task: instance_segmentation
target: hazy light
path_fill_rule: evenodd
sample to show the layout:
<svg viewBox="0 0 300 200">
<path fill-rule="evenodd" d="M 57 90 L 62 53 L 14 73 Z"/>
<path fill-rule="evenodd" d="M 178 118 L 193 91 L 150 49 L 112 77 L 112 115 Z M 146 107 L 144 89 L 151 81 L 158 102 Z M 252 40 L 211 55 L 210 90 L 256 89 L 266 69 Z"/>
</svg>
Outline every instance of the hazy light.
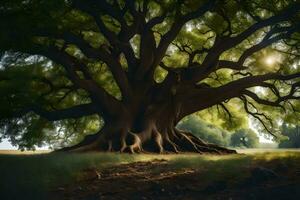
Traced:
<svg viewBox="0 0 300 200">
<path fill-rule="evenodd" d="M 300 66 L 299 64 L 294 63 L 292 66 L 293 69 L 297 69 L 298 67 L 299 66 Z"/>
<path fill-rule="evenodd" d="M 258 95 L 261 95 L 263 98 L 267 93 L 268 91 L 269 90 L 263 87 L 257 86 L 253 88 L 252 91 Z"/>
<path fill-rule="evenodd" d="M 265 63 L 268 65 L 272 65 L 276 63 L 277 61 L 277 59 L 273 56 L 269 56 L 265 59 Z"/>
<path fill-rule="evenodd" d="M 253 118 L 249 117 L 248 119 L 248 123 L 250 128 L 251 129 L 256 133 L 259 138 L 259 143 L 267 143 L 272 144 L 276 143 L 272 140 L 272 137 L 266 137 L 265 135 L 261 134 L 259 134 L 259 131 L 256 125 L 255 126 L 255 122 Z"/>
<path fill-rule="evenodd" d="M 186 27 L 187 32 L 191 32 L 193 30 L 193 26 L 191 24 L 187 24 Z"/>
</svg>

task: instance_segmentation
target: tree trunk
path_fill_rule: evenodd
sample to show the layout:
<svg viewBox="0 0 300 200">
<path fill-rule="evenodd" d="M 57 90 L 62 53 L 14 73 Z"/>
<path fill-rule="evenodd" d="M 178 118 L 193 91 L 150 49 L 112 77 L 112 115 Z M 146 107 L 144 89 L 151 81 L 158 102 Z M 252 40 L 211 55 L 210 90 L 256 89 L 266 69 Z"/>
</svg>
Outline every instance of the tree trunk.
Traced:
<svg viewBox="0 0 300 200">
<path fill-rule="evenodd" d="M 178 121 L 176 118 L 176 111 L 170 108 L 170 104 L 165 104 L 165 106 L 148 106 L 149 108 L 144 112 L 136 112 L 140 114 L 133 115 L 134 112 L 125 112 L 128 114 L 118 114 L 118 117 L 107 121 L 101 131 L 93 135 L 89 135 L 80 143 L 71 147 L 66 147 L 58 151 L 70 151 L 74 152 L 91 151 L 121 152 L 136 153 L 145 152 L 168 153 L 190 152 L 201 153 L 226 154 L 236 153 L 236 151 L 205 142 L 191 133 L 179 130 L 175 127 Z"/>
</svg>

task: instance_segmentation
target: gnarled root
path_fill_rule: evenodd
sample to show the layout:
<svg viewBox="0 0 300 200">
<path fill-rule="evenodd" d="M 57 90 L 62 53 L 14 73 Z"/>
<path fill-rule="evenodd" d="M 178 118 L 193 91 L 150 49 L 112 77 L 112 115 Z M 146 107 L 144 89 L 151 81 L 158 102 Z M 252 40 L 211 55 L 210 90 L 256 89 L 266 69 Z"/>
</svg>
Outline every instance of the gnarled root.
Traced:
<svg viewBox="0 0 300 200">
<path fill-rule="evenodd" d="M 131 132 L 128 134 L 132 135 L 134 143 L 133 141 L 133 144 L 129 145 L 128 147 L 130 151 L 130 153 L 134 153 L 136 152 L 138 153 L 142 151 L 141 139 L 140 138 L 137 134 Z"/>
<path fill-rule="evenodd" d="M 159 153 L 163 153 L 164 152 L 163 143 L 163 139 L 161 134 L 156 128 L 152 131 L 154 131 L 154 136 L 155 144 L 156 144 L 159 151 Z"/>
<path fill-rule="evenodd" d="M 205 142 L 199 138 L 188 132 L 179 130 L 174 128 L 163 133 L 159 132 L 156 127 L 152 127 L 139 133 L 134 133 L 125 129 L 120 130 L 120 134 L 112 134 L 106 135 L 105 132 L 92 135 L 88 136 L 80 143 L 74 146 L 64 148 L 58 151 L 69 151 L 73 152 L 92 151 L 121 152 L 121 153 L 126 152 L 130 153 L 151 152 L 163 153 L 172 152 L 176 153 L 185 152 L 205 153 L 218 154 L 234 154 L 237 152 L 234 150 L 228 149 L 214 144 L 210 144 Z"/>
<path fill-rule="evenodd" d="M 182 143 L 183 143 L 182 147 L 189 150 L 192 146 L 194 148 L 194 152 L 203 153 L 223 154 L 235 154 L 237 153 L 235 150 L 229 149 L 213 144 L 207 143 L 202 140 L 199 138 L 188 132 L 175 129 L 177 136 L 179 136 L 181 144 Z"/>
</svg>

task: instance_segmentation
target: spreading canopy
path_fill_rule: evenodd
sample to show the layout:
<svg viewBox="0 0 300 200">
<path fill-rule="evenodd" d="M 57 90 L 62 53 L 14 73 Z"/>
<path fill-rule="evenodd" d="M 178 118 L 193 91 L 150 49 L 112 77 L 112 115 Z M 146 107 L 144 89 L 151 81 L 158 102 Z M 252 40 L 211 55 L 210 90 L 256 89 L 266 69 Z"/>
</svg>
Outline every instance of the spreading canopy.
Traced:
<svg viewBox="0 0 300 200">
<path fill-rule="evenodd" d="M 225 126 L 232 124 L 237 125 L 237 116 L 243 119 L 242 111 L 261 123 L 266 131 L 275 135 L 271 128 L 276 125 L 276 120 L 288 120 L 298 123 L 300 76 L 300 4 L 295 0 L 164 0 L 38 0 L 2 0 L 0 7 L 0 48 L 1 56 L 0 83 L 0 112 L 1 138 L 8 137 L 22 148 L 29 148 L 36 144 L 56 141 L 69 143 L 80 139 L 85 135 L 100 128 L 103 123 L 114 120 L 124 113 L 137 113 L 136 116 L 141 116 L 141 107 L 153 107 L 157 105 L 175 104 L 173 124 L 188 115 L 201 110 L 204 116 L 209 107 L 211 115 L 223 115 L 229 120 L 221 122 Z"/>
</svg>

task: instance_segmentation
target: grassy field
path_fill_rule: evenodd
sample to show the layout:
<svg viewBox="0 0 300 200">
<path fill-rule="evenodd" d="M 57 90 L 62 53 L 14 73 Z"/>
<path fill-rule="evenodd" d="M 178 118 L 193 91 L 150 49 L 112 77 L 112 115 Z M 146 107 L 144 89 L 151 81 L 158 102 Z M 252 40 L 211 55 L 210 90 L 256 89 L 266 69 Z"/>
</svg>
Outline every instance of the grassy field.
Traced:
<svg viewBox="0 0 300 200">
<path fill-rule="evenodd" d="M 29 151 L 13 150 L 0 150 L 0 155 L 26 155 L 41 154 L 49 153 L 51 151 L 49 150 L 43 150 Z"/>
<path fill-rule="evenodd" d="M 175 155 L 138 155 L 103 153 L 75 154 L 51 154 L 45 152 L 27 153 L 0 151 L 0 174 L 1 178 L 0 187 L 0 192 L 5 199 L 46 199 L 48 195 L 49 191 L 55 191 L 63 186 L 83 184 L 83 186 L 87 186 L 91 182 L 85 182 L 91 174 L 86 173 L 87 170 L 106 173 L 114 176 L 115 171 L 121 171 L 118 175 L 122 174 L 122 166 L 127 166 L 132 175 L 125 175 L 133 177 L 138 173 L 145 172 L 145 176 L 159 179 L 164 178 L 164 174 L 168 174 L 173 173 L 175 183 L 178 177 L 175 175 L 185 174 L 186 171 L 191 171 L 196 174 L 201 182 L 200 187 L 206 187 L 213 183 L 219 182 L 226 179 L 229 185 L 236 185 L 251 176 L 251 170 L 257 167 L 263 167 L 273 170 L 277 173 L 282 173 L 288 176 L 292 173 L 300 173 L 300 152 L 296 150 L 239 150 L 243 154 L 222 156 L 210 155 L 183 154 Z M 141 162 L 148 162 L 150 168 L 138 165 L 129 165 L 132 163 L 138 163 Z M 276 169 L 281 166 L 287 171 L 285 172 Z M 115 170 L 106 172 L 104 171 L 115 168 Z M 69 190 L 71 196 L 73 191 L 73 188 Z M 117 184 L 119 179 L 116 179 L 115 184 Z M 185 183 L 193 185 L 195 183 Z M 82 196 L 87 194 L 83 192 Z"/>
</svg>

